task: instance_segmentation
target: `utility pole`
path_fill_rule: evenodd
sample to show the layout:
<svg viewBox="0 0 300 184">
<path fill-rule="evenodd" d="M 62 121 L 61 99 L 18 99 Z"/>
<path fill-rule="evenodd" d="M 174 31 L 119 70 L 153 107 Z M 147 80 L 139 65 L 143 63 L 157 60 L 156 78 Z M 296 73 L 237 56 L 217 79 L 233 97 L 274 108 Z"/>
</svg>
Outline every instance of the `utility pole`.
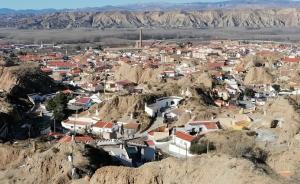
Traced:
<svg viewBox="0 0 300 184">
<path fill-rule="evenodd" d="M 209 152 L 209 141 L 207 141 L 207 155 Z"/>
<path fill-rule="evenodd" d="M 53 131 L 55 134 L 56 130 L 56 119 L 54 117 L 54 126 L 53 130 L 54 129 Z"/>
<path fill-rule="evenodd" d="M 74 158 L 74 147 L 76 142 L 75 140 L 76 134 L 76 130 L 75 125 L 76 127 L 75 121 L 72 122 L 74 122 L 73 127 L 72 143 L 72 150 L 71 157 L 72 155 L 71 159 L 72 157 L 71 162 L 71 169 L 72 167 L 71 174 L 73 178 L 75 174 Z M 78 111 L 78 110 L 76 110 L 76 119 L 77 121 Z"/>
</svg>

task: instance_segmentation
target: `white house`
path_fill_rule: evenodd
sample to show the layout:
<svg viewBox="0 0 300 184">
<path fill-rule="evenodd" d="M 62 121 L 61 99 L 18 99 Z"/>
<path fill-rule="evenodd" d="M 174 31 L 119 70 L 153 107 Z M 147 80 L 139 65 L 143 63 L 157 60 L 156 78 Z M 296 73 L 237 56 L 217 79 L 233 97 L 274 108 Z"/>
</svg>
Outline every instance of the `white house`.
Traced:
<svg viewBox="0 0 300 184">
<path fill-rule="evenodd" d="M 178 75 L 176 71 L 172 70 L 168 71 L 164 71 L 158 76 L 161 78 L 173 78 L 177 76 Z"/>
<path fill-rule="evenodd" d="M 67 119 L 69 120 L 62 121 L 61 123 L 63 127 L 69 130 L 74 131 L 74 129 L 76 133 L 84 134 L 85 133 L 90 130 L 91 123 L 83 121 L 76 121 L 72 120 L 74 121 Z"/>
<path fill-rule="evenodd" d="M 161 115 L 162 112 L 168 108 L 174 108 L 178 106 L 178 105 L 183 99 L 182 97 L 172 96 L 168 97 L 163 97 L 156 100 L 155 103 L 148 105 L 149 104 L 145 104 L 145 110 L 148 115 L 152 117 L 156 116 Z"/>
<path fill-rule="evenodd" d="M 106 82 L 104 87 L 106 91 L 113 92 L 115 92 L 117 90 L 116 85 L 117 84 L 113 81 L 108 81 Z"/>
<path fill-rule="evenodd" d="M 206 133 L 219 130 L 221 129 L 221 126 L 219 122 L 217 121 L 190 121 L 185 125 L 185 129 L 187 132 L 200 133 Z"/>
<path fill-rule="evenodd" d="M 99 121 L 99 118 L 91 116 L 82 116 L 78 117 L 77 115 L 75 116 L 70 116 L 68 119 L 61 122 L 62 126 L 67 129 L 73 131 L 75 130 L 77 133 L 81 133 L 82 134 L 90 131 L 91 126 Z"/>
<path fill-rule="evenodd" d="M 175 153 L 179 155 L 186 156 L 192 156 L 189 151 L 190 148 L 192 143 L 198 140 L 199 140 L 200 136 L 193 136 L 185 132 L 181 131 L 176 131 L 175 135 L 173 135 L 172 143 L 170 144 L 169 145 L 169 151 Z"/>
<path fill-rule="evenodd" d="M 105 132 L 110 133 L 117 132 L 119 127 L 118 126 L 118 125 L 111 122 L 104 122 L 100 121 L 98 122 L 94 124 L 93 123 L 92 129 L 92 133 L 98 135 L 99 135 Z"/>
<path fill-rule="evenodd" d="M 93 102 L 99 104 L 102 102 L 99 92 L 98 94 L 94 94 L 91 96 L 90 97 Z"/>
</svg>

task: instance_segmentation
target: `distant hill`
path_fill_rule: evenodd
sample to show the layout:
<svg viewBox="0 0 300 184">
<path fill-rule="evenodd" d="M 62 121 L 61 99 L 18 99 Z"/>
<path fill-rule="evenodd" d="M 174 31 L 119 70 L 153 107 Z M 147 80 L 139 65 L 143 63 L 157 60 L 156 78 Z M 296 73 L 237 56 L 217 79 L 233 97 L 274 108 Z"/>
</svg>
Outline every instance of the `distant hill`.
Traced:
<svg viewBox="0 0 300 184">
<path fill-rule="evenodd" d="M 221 10 L 189 11 L 141 11 L 137 12 L 129 11 L 92 12 L 84 11 L 73 11 L 38 14 L 9 14 L 0 16 L 0 28 L 8 28 L 6 27 L 22 29 L 55 29 L 78 28 L 95 28 L 99 29 L 108 28 L 162 28 L 166 29 L 177 28 L 221 28 L 234 27 L 254 29 L 261 28 L 284 27 L 300 27 L 300 9 L 294 8 L 270 9 L 251 9 Z"/>
<path fill-rule="evenodd" d="M 86 12 L 109 11 L 159 11 L 182 10 L 200 10 L 223 9 L 246 8 L 260 9 L 267 8 L 295 8 L 300 7 L 300 1 L 290 0 L 226 0 L 219 2 L 204 2 L 182 3 L 168 3 L 164 2 L 160 3 L 145 3 L 131 4 L 119 6 L 113 6 L 93 7 L 89 7 L 78 9 L 48 9 L 36 10 L 32 9 L 22 10 L 16 10 L 4 8 L 0 9 L 0 14 L 39 14 L 59 12 L 71 12 L 69 11 L 76 12 Z"/>
<path fill-rule="evenodd" d="M 78 28 L 96 28 L 100 29 L 107 28 L 138 28 L 142 27 L 147 28 L 216 28 L 231 27 L 256 28 L 283 27 L 300 27 L 300 2 L 288 0 L 233 0 L 229 1 L 210 3 L 201 3 L 203 2 L 177 4 L 171 3 L 156 3 L 136 4 L 120 6 L 90 7 L 90 8 L 54 10 L 56 9 L 32 10 L 22 10 L 0 9 L 0 28 L 37 29 L 55 29 Z"/>
</svg>

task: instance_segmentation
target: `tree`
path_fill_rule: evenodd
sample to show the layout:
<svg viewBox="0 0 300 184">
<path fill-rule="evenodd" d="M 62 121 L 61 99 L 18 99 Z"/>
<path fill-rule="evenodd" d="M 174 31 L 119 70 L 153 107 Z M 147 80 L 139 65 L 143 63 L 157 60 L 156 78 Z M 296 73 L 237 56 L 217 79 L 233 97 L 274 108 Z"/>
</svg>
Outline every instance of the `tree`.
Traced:
<svg viewBox="0 0 300 184">
<path fill-rule="evenodd" d="M 272 86 L 276 92 L 280 92 L 281 89 L 280 86 L 281 85 L 275 84 L 273 85 Z"/>
<path fill-rule="evenodd" d="M 48 101 L 47 101 L 46 105 L 46 109 L 53 112 L 53 115 L 56 120 L 61 121 L 66 117 L 67 108 L 67 104 L 68 102 L 71 98 L 72 97 L 68 95 L 63 93 L 59 93 L 53 98 Z"/>
<path fill-rule="evenodd" d="M 255 91 L 254 90 L 250 88 L 246 88 L 244 92 L 244 95 L 248 97 L 252 97 L 251 98 L 255 96 Z"/>
</svg>

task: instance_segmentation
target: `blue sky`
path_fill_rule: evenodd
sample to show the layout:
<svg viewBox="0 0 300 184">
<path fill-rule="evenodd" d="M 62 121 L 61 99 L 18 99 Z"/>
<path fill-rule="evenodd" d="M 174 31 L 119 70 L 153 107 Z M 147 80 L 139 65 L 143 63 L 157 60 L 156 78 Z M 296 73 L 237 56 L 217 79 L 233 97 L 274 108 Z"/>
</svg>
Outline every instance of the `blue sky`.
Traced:
<svg viewBox="0 0 300 184">
<path fill-rule="evenodd" d="M 170 2 L 175 3 L 192 2 L 196 2 L 194 1 L 200 2 L 204 2 L 221 1 L 219 0 L 0 0 L 0 8 L 24 9 L 36 9 L 55 8 L 59 9 L 66 8 L 70 8 L 70 9 L 74 8 L 95 7 L 99 7 L 107 5 L 116 5 L 129 4 L 140 3 L 161 2 Z"/>
</svg>

